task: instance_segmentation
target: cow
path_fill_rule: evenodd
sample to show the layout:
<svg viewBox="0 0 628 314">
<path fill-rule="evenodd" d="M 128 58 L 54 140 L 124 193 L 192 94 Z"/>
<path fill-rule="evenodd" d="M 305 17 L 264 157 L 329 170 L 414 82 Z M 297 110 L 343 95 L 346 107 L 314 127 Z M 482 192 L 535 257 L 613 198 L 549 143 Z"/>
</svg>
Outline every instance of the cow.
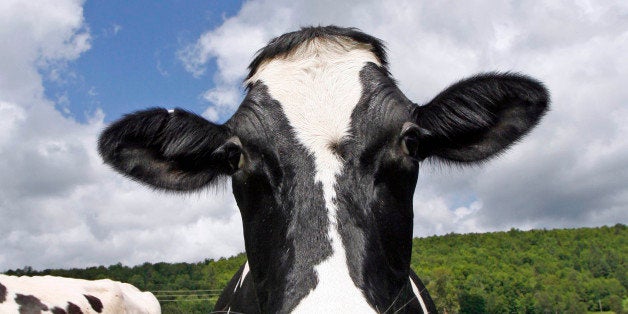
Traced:
<svg viewBox="0 0 628 314">
<path fill-rule="evenodd" d="M 142 292 L 132 285 L 107 279 L 91 281 L 78 279 L 50 276 L 10 276 L 0 274 L 0 313 L 18 313 L 22 314 L 49 313 L 57 314 L 102 313 L 157 314 L 161 313 L 160 305 L 154 295 L 149 292 Z"/>
<path fill-rule="evenodd" d="M 381 41 L 354 28 L 327 26 L 305 28 L 274 38 L 253 57 L 245 83 L 247 93 L 235 113 L 224 123 L 215 123 L 182 109 L 169 110 L 153 108 L 126 115 L 106 128 L 99 138 L 98 149 L 104 161 L 123 175 L 159 190 L 187 192 L 203 189 L 229 177 L 242 220 L 247 261 L 235 275 L 217 302 L 215 310 L 244 313 L 344 313 L 434 313 L 436 309 L 425 287 L 410 267 L 413 230 L 413 195 L 422 161 L 440 161 L 446 164 L 469 165 L 481 163 L 501 153 L 533 128 L 548 109 L 549 95 L 542 83 L 525 75 L 493 72 L 475 75 L 451 85 L 426 104 L 416 105 L 400 91 L 388 70 L 385 48 Z"/>
</svg>

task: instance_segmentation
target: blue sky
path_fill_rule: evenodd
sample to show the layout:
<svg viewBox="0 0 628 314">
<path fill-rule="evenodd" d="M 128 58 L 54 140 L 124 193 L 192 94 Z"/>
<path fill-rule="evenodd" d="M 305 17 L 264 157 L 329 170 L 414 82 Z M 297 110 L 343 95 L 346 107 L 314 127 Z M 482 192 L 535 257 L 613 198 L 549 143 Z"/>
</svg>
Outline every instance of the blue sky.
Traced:
<svg viewBox="0 0 628 314">
<path fill-rule="evenodd" d="M 150 107 L 181 107 L 222 122 L 239 106 L 246 69 L 255 52 L 274 37 L 306 25 L 354 26 L 387 42 L 390 71 L 407 97 L 420 104 L 428 101 L 454 81 L 485 71 L 511 71 L 524 73 L 543 81 L 550 90 L 553 105 L 538 127 L 505 154 L 479 167 L 453 167 L 422 163 L 414 199 L 414 236 L 521 229 L 575 227 L 628 224 L 628 67 L 628 1 L 536 1 L 498 2 L 491 0 L 456 1 L 304 0 L 203 1 L 165 1 L 1 0 L 0 9 L 0 147 L 0 270 L 30 265 L 37 269 L 151 262 L 191 262 L 235 254 L 244 251 L 241 218 L 229 185 L 189 195 L 160 193 L 125 178 L 104 165 L 96 150 L 97 135 L 112 121 L 127 113 Z"/>
<path fill-rule="evenodd" d="M 123 114 L 153 106 L 170 108 L 182 107 L 200 114 L 210 104 L 200 96 L 203 91 L 213 87 L 211 76 L 215 71 L 215 64 L 209 63 L 204 75 L 195 77 L 185 70 L 177 55 L 177 51 L 188 45 L 193 44 L 204 30 L 218 27 L 227 18 L 236 14 L 243 1 L 100 1 L 87 1 L 84 6 L 84 15 L 87 26 L 92 35 L 92 47 L 77 60 L 69 64 L 67 76 L 61 81 L 47 80 L 43 84 L 50 99 L 68 98 L 57 104 L 59 110 L 83 123 L 98 107 L 106 113 L 105 121 L 115 120 Z"/>
</svg>

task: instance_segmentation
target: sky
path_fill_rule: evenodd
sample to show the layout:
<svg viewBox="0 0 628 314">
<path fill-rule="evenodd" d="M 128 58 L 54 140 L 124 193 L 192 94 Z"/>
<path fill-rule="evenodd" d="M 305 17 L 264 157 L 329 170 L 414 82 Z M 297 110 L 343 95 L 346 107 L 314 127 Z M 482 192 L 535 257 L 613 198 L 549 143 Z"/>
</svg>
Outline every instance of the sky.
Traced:
<svg viewBox="0 0 628 314">
<path fill-rule="evenodd" d="M 146 262 L 192 262 L 236 254 L 244 250 L 240 215 L 228 184 L 202 192 L 181 195 L 158 192 L 126 179 L 105 166 L 96 152 L 97 137 L 104 127 L 124 114 L 150 107 L 185 108 L 219 123 L 229 118 L 243 97 L 242 81 L 254 53 L 272 38 L 305 25 L 349 25 L 382 39 L 387 44 L 391 71 L 403 92 L 416 103 L 425 103 L 451 83 L 483 71 L 523 72 L 544 82 L 552 94 L 551 110 L 536 129 L 506 154 L 479 167 L 451 168 L 436 164 L 422 163 L 414 201 L 414 236 L 421 236 L 520 229 L 593 227 L 628 222 L 628 57 L 628 4 L 624 1 L 393 1 L 203 1 L 90 1 L 66 0 L 38 1 L 0 0 L 0 122 L 0 271 L 30 266 L 37 269 L 79 267 L 116 264 L 136 265 Z"/>
</svg>

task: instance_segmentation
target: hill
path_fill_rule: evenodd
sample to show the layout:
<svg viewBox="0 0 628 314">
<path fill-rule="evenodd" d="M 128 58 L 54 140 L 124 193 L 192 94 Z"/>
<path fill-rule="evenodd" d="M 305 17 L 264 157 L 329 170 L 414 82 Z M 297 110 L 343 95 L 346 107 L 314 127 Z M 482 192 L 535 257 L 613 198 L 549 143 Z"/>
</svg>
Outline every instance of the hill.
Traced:
<svg viewBox="0 0 628 314">
<path fill-rule="evenodd" d="M 600 302 L 603 309 L 619 311 L 628 287 L 628 228 L 624 225 L 618 224 L 613 227 L 520 231 L 515 229 L 505 232 L 460 235 L 450 234 L 443 236 L 414 239 L 413 246 L 412 267 L 427 283 L 428 288 L 441 312 L 480 313 L 583 313 L 587 311 L 599 311 Z"/>
<path fill-rule="evenodd" d="M 412 267 L 426 284 L 436 303 L 442 313 L 581 313 L 600 310 L 622 312 L 622 300 L 627 299 L 628 283 L 628 226 L 620 224 L 610 227 L 520 231 L 515 229 L 505 232 L 478 234 L 453 234 L 413 239 Z M 233 257 L 194 263 L 146 263 L 132 268 L 120 264 L 82 269 L 36 271 L 28 267 L 6 272 L 11 275 L 51 275 L 91 279 L 108 278 L 128 282 L 143 290 L 154 291 L 160 300 L 164 313 L 206 313 L 211 310 L 219 293 L 246 258 L 244 253 Z"/>
</svg>

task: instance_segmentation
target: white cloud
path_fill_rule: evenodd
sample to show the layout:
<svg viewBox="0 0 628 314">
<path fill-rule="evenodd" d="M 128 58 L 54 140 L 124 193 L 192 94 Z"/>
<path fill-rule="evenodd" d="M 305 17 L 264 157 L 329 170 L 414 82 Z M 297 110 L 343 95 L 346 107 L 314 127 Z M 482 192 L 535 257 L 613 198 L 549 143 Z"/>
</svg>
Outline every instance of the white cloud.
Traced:
<svg viewBox="0 0 628 314">
<path fill-rule="evenodd" d="M 79 55 L 90 47 L 90 37 L 83 24 L 82 9 L 81 3 L 77 1 L 51 1 L 47 2 L 1 1 L 0 6 L 0 37 L 5 44 L 1 52 L 2 56 L 0 60 L 0 88 L 3 92 L 2 96 L 4 101 L 24 103 L 32 101 L 34 97 L 40 97 L 42 93 L 41 77 L 38 71 L 43 69 L 49 71 L 60 66 L 65 62 L 76 59 Z"/>
<path fill-rule="evenodd" d="M 233 112 L 233 103 L 240 103 L 244 91 L 236 85 L 232 84 L 219 84 L 218 86 L 206 91 L 202 96 L 203 99 L 213 104 L 213 106 L 208 107 L 203 114 L 203 116 L 211 121 L 219 121 L 222 116 L 229 115 Z"/>
<path fill-rule="evenodd" d="M 163 65 L 162 65 L 160 60 L 157 60 L 156 63 L 156 68 L 160 75 L 164 77 L 168 77 L 169 76 L 169 72 L 168 71 L 164 69 Z"/>
<path fill-rule="evenodd" d="M 483 167 L 447 170 L 437 166 L 424 164 L 415 198 L 415 235 L 501 230 L 516 227 L 521 229 L 575 226 L 590 226 L 628 222 L 628 173 L 622 169 L 628 168 L 627 112 L 628 92 L 624 86 L 628 79 L 628 62 L 624 55 L 628 48 L 628 6 L 622 2 L 567 1 L 543 2 L 534 1 L 514 2 L 477 1 L 467 2 L 432 2 L 398 1 L 393 3 L 376 1 L 252 1 L 246 3 L 237 15 L 228 19 L 219 27 L 202 34 L 196 44 L 184 49 L 180 57 L 191 73 L 199 75 L 209 62 L 214 62 L 219 66 L 214 78 L 216 86 L 205 93 L 207 100 L 214 105 L 207 109 L 208 116 L 228 116 L 240 104 L 234 98 L 254 52 L 271 38 L 306 25 L 326 25 L 355 26 L 384 40 L 388 46 L 391 71 L 409 98 L 423 104 L 450 83 L 477 72 L 488 71 L 516 71 L 531 75 L 545 82 L 552 93 L 552 110 L 535 131 L 508 153 Z M 460 195 L 471 195 L 466 204 L 459 204 Z"/>
<path fill-rule="evenodd" d="M 114 35 L 117 35 L 123 28 L 122 26 L 116 23 L 115 22 L 112 26 L 112 31 Z"/>
<path fill-rule="evenodd" d="M 29 265 L 38 268 L 85 266 L 117 263 L 136 264 L 146 261 L 194 261 L 242 252 L 241 223 L 232 196 L 223 188 L 188 196 L 159 193 L 130 182 L 104 165 L 96 151 L 97 136 L 104 126 L 102 112 L 98 111 L 85 123 L 80 123 L 56 110 L 55 106 L 63 108 L 68 103 L 61 94 L 55 103 L 44 96 L 43 75 L 54 72 L 63 80 L 65 66 L 90 48 L 90 33 L 83 17 L 82 2 L 69 0 L 31 3 L 20 1 L 0 1 L 0 42 L 13 44 L 0 52 L 0 186 L 0 271 Z M 92 88 L 88 93 L 95 97 L 96 91 Z"/>
</svg>

